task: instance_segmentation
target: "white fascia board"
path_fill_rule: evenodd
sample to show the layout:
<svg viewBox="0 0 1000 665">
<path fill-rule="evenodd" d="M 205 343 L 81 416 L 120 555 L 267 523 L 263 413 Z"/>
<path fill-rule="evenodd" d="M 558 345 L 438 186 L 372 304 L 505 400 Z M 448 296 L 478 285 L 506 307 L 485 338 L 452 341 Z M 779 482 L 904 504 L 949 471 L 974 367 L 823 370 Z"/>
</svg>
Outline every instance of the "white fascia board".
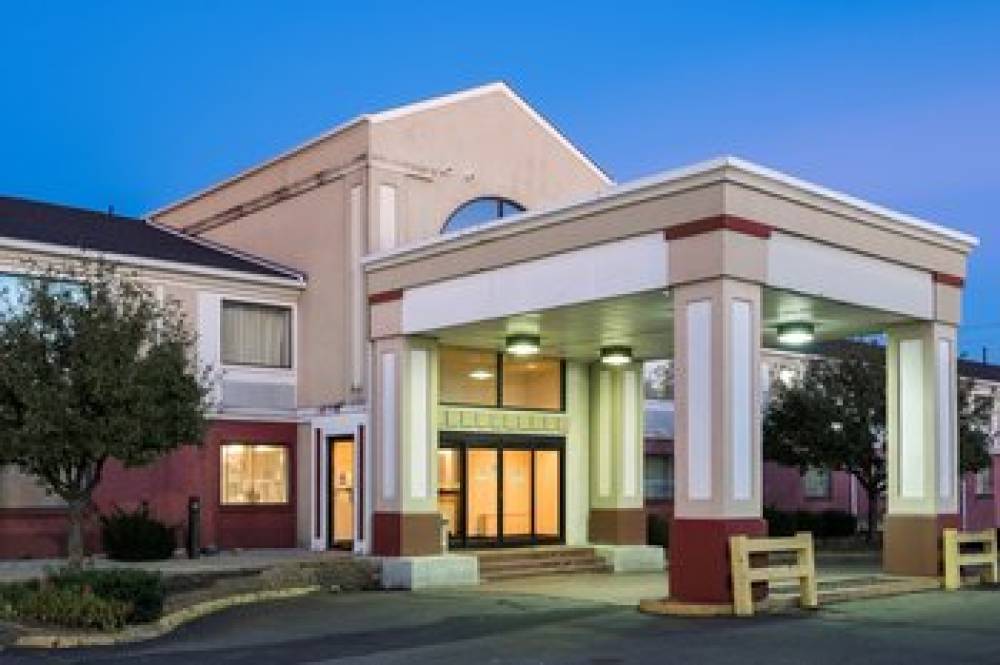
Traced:
<svg viewBox="0 0 1000 665">
<path fill-rule="evenodd" d="M 97 258 L 118 264 L 176 273 L 237 280 L 244 282 L 298 289 L 303 289 L 307 286 L 304 278 L 277 277 L 171 261 L 140 257 L 115 253 L 65 247 L 65 246 L 0 237 L 0 248 L 76 259 Z"/>
<path fill-rule="evenodd" d="M 766 178 L 806 192 L 886 218 L 894 222 L 962 243 L 971 249 L 980 244 L 977 237 L 909 215 L 888 209 L 732 156 L 724 156 L 640 178 L 574 201 L 527 211 L 477 226 L 412 242 L 387 251 L 368 254 L 361 262 L 367 267 L 404 258 L 407 254 L 477 236 L 490 237 L 493 233 L 548 216 L 570 212 L 578 208 L 651 189 L 728 167 Z"/>
</svg>

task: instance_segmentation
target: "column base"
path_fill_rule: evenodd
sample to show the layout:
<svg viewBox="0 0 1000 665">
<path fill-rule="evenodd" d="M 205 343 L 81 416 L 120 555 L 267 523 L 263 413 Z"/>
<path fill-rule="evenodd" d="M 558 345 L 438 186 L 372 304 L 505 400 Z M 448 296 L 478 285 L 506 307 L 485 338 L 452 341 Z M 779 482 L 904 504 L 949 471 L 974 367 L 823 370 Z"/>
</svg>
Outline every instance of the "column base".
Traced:
<svg viewBox="0 0 1000 665">
<path fill-rule="evenodd" d="M 949 515 L 886 515 L 883 536 L 883 568 L 886 573 L 903 576 L 936 577 L 941 574 L 941 533 L 944 528 L 958 528 L 961 520 L 957 514 Z"/>
<path fill-rule="evenodd" d="M 479 577 L 478 558 L 473 555 L 450 555 L 406 557 L 389 557 L 381 560 L 381 586 L 385 589 L 403 589 L 407 590 L 443 587 L 479 585 Z"/>
<path fill-rule="evenodd" d="M 428 556 L 441 554 L 441 519 L 439 513 L 416 513 L 376 512 L 373 516 L 373 533 L 372 554 L 379 556 L 397 557 L 404 556 Z"/>
<path fill-rule="evenodd" d="M 632 509 L 591 509 L 589 519 L 589 541 L 596 544 L 627 545 L 645 545 L 647 540 L 646 527 L 646 513 L 642 507 Z"/>
<path fill-rule="evenodd" d="M 599 544 L 593 546 L 596 555 L 606 562 L 614 573 L 663 572 L 666 567 L 665 553 L 663 547 L 655 545 L 607 545 Z"/>
<path fill-rule="evenodd" d="M 670 601 L 703 605 L 723 605 L 733 603 L 729 550 L 729 537 L 734 535 L 767 536 L 767 522 L 762 519 L 683 519 L 675 518 L 670 529 L 669 595 Z M 762 600 L 767 594 L 766 584 L 754 587 L 754 600 Z"/>
</svg>

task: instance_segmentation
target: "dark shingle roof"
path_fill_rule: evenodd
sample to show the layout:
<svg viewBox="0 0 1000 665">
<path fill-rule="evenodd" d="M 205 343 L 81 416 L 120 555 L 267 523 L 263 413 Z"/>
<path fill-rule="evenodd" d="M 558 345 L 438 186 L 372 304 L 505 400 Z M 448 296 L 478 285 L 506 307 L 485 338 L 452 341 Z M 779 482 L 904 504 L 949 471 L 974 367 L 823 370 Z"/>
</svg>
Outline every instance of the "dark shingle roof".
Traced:
<svg viewBox="0 0 1000 665">
<path fill-rule="evenodd" d="M 205 240 L 188 237 L 179 232 L 138 219 L 66 206 L 11 197 L 0 196 L 0 237 L 47 244 L 99 253 L 108 253 L 267 276 L 297 279 L 304 277 L 301 273 L 260 258 L 218 246 Z"/>
</svg>

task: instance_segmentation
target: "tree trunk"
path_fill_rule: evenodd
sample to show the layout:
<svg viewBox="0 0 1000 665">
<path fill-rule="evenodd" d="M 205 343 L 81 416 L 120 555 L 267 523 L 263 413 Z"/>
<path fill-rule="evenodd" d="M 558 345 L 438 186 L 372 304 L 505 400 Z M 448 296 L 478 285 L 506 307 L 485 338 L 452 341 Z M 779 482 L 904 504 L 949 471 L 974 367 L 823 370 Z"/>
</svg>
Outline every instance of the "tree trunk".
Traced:
<svg viewBox="0 0 1000 665">
<path fill-rule="evenodd" d="M 70 568 L 78 569 L 82 567 L 84 554 L 83 525 L 87 503 L 85 499 L 74 499 L 68 503 L 68 510 L 69 522 L 67 548 L 68 564 Z"/>
<path fill-rule="evenodd" d="M 866 542 L 870 544 L 873 542 L 877 526 L 876 524 L 878 511 L 878 506 L 879 492 L 871 490 L 867 492 L 868 502 L 868 523 L 866 535 Z"/>
</svg>

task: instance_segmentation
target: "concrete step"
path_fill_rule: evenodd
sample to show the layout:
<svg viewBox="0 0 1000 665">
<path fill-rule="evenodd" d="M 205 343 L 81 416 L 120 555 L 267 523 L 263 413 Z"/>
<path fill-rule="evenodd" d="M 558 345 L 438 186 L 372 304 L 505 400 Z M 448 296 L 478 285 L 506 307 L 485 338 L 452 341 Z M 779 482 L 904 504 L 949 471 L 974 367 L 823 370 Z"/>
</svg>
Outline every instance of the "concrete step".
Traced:
<svg viewBox="0 0 1000 665">
<path fill-rule="evenodd" d="M 487 581 L 554 574 L 573 573 L 610 573 L 610 567 L 590 548 L 545 548 L 494 550 L 478 552 L 480 578 Z"/>
<path fill-rule="evenodd" d="M 480 580 L 488 582 L 551 575 L 576 574 L 610 574 L 611 568 L 602 562 L 596 563 L 591 562 L 567 565 L 540 565 L 502 570 L 480 571 Z"/>
</svg>

